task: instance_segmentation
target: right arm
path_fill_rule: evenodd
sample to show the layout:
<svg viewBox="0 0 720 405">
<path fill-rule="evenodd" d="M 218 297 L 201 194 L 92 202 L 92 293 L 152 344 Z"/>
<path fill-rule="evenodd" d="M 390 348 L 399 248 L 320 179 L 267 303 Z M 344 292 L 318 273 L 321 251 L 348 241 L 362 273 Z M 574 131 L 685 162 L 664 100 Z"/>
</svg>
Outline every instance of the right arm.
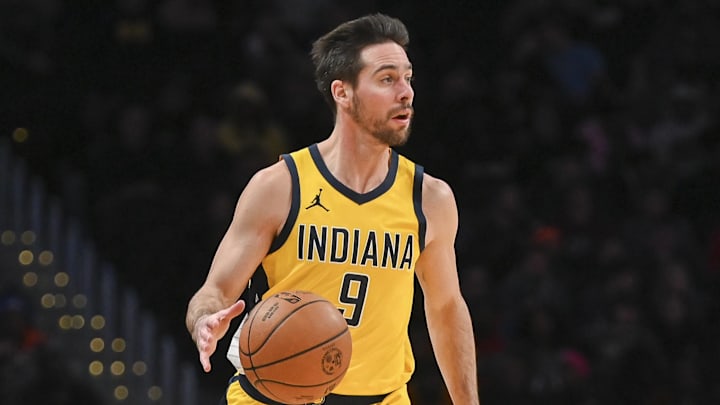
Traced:
<svg viewBox="0 0 720 405">
<path fill-rule="evenodd" d="M 197 346 L 202 366 L 207 373 L 211 368 L 209 358 L 215 351 L 217 343 L 227 332 L 231 320 L 244 311 L 245 303 L 237 300 L 246 287 L 250 278 L 269 250 L 271 243 L 284 224 L 291 202 L 291 179 L 285 163 L 281 161 L 256 173 L 247 185 L 238 200 L 232 221 L 217 249 L 205 282 L 189 301 L 186 316 L 186 326 Z"/>
</svg>

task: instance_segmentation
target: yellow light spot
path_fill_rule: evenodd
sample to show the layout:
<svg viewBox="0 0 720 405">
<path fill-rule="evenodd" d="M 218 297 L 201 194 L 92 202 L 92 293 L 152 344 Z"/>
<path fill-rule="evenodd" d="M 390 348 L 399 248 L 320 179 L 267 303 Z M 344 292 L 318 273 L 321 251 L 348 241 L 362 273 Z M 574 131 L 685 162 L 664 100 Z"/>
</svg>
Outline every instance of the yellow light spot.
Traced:
<svg viewBox="0 0 720 405">
<path fill-rule="evenodd" d="M 157 386 L 153 386 L 148 389 L 148 396 L 150 400 L 155 401 L 159 401 L 162 397 L 163 393 L 161 388 Z"/>
<path fill-rule="evenodd" d="M 54 296 L 55 302 L 55 307 L 58 308 L 63 308 L 67 305 L 67 301 L 65 295 L 61 294 L 57 294 Z"/>
<path fill-rule="evenodd" d="M 132 369 L 134 374 L 138 376 L 141 376 L 147 373 L 147 366 L 145 362 L 141 361 L 137 361 L 133 364 Z"/>
<path fill-rule="evenodd" d="M 36 235 L 33 231 L 27 230 L 29 231 L 24 231 L 21 235 L 21 241 L 26 245 L 32 245 L 36 240 Z"/>
<path fill-rule="evenodd" d="M 86 307 L 87 303 L 87 297 L 82 294 L 78 294 L 73 297 L 72 302 L 73 302 L 73 306 L 78 309 L 82 309 Z M 91 323 L 92 325 L 92 321 L 91 319 Z"/>
<path fill-rule="evenodd" d="M 69 315 L 63 315 L 59 318 L 58 323 L 60 328 L 64 330 L 69 330 L 72 326 L 72 317 Z"/>
<path fill-rule="evenodd" d="M 105 347 L 104 340 L 101 338 L 93 338 L 90 342 L 90 349 L 94 352 L 98 353 L 104 350 L 104 345 Z"/>
<path fill-rule="evenodd" d="M 27 129 L 25 128 L 16 128 L 13 132 L 12 136 L 13 140 L 17 143 L 22 143 L 26 141 L 29 137 L 29 133 Z"/>
<path fill-rule="evenodd" d="M 102 362 L 95 360 L 90 363 L 88 367 L 89 371 L 90 374 L 94 376 L 98 376 L 102 374 L 104 369 Z"/>
<path fill-rule="evenodd" d="M 100 330 L 104 328 L 105 326 L 105 318 L 101 315 L 96 315 L 91 318 L 91 327 L 96 330 Z"/>
<path fill-rule="evenodd" d="M 7 246 L 12 245 L 15 241 L 16 237 L 14 232 L 9 230 L 5 230 L 0 236 L 0 240 L 3 244 Z"/>
<path fill-rule="evenodd" d="M 29 265 L 33 262 L 34 258 L 34 257 L 33 253 L 29 250 L 24 250 L 22 251 L 21 251 L 18 257 L 20 264 L 25 265 Z"/>
<path fill-rule="evenodd" d="M 56 286 L 61 287 L 66 287 L 69 282 L 69 275 L 64 272 L 60 272 L 55 275 L 54 280 Z"/>
<path fill-rule="evenodd" d="M 38 280 L 38 275 L 34 272 L 27 272 L 23 277 L 23 284 L 27 287 L 32 287 L 36 285 Z"/>
<path fill-rule="evenodd" d="M 116 399 L 121 401 L 127 399 L 127 398 L 129 394 L 128 390 L 126 386 L 121 385 L 116 387 L 114 391 L 114 395 Z"/>
<path fill-rule="evenodd" d="M 121 361 L 114 361 L 111 365 L 110 369 L 112 374 L 118 376 L 123 375 L 125 371 L 125 364 Z"/>
<path fill-rule="evenodd" d="M 55 306 L 55 297 L 53 294 L 47 293 L 48 294 L 44 294 L 41 298 L 41 305 L 45 308 L 47 309 L 52 308 Z"/>
<path fill-rule="evenodd" d="M 78 329 L 78 330 L 83 328 L 85 324 L 85 320 L 83 316 L 81 315 L 76 315 L 72 317 L 72 325 L 73 329 Z"/>
<path fill-rule="evenodd" d="M 112 342 L 111 347 L 112 345 L 112 350 L 119 353 L 124 351 L 126 347 L 126 343 L 124 339 L 120 338 L 115 338 Z"/>
<path fill-rule="evenodd" d="M 45 250 L 40 253 L 38 257 L 38 260 L 41 265 L 46 266 L 51 265 L 54 259 L 54 255 L 51 251 Z"/>
</svg>

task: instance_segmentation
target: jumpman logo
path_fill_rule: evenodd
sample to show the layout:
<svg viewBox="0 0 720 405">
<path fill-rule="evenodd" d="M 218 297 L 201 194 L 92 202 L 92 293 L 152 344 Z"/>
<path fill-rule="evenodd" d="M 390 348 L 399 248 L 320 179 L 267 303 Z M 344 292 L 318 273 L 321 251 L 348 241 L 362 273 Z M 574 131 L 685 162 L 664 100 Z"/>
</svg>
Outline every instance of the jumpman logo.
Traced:
<svg viewBox="0 0 720 405">
<path fill-rule="evenodd" d="M 320 188 L 318 193 L 314 198 L 309 206 L 304 209 L 309 209 L 313 207 L 318 206 L 329 212 L 330 210 L 323 205 L 320 201 L 320 196 L 322 192 L 322 188 Z"/>
</svg>

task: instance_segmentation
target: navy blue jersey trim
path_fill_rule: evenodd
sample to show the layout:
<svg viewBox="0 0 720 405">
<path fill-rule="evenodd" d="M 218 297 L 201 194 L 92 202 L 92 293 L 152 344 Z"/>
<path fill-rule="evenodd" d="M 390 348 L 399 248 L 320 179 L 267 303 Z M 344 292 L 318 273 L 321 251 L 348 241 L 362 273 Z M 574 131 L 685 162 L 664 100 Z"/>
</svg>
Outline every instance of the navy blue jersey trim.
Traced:
<svg viewBox="0 0 720 405">
<path fill-rule="evenodd" d="M 424 170 L 423 166 L 415 164 L 415 169 L 413 187 L 413 199 L 414 209 L 419 225 L 418 231 L 420 248 L 421 252 L 425 247 L 426 225 L 426 219 L 422 209 L 422 189 L 424 174 Z"/>
<path fill-rule="evenodd" d="M 241 374 L 233 376 L 230 380 L 230 384 L 231 384 L 237 381 L 244 391 L 254 400 L 260 402 L 264 404 L 273 405 L 284 405 L 268 398 L 258 391 L 250 382 L 245 375 Z"/>
<path fill-rule="evenodd" d="M 389 394 L 366 396 L 352 396 L 331 394 L 325 397 L 323 404 L 328 405 L 370 405 L 382 402 Z M 229 385 L 237 382 L 246 393 L 253 399 L 264 404 L 273 405 L 283 405 L 268 398 L 258 391 L 242 373 L 231 377 L 229 381 Z M 227 394 L 220 403 L 222 405 L 227 405 Z"/>
<path fill-rule="evenodd" d="M 322 158 L 316 143 L 308 147 L 311 155 L 316 166 L 324 178 L 337 190 L 351 200 L 358 204 L 363 204 L 372 200 L 380 196 L 391 188 L 396 178 L 399 162 L 399 156 L 396 151 L 391 149 L 391 156 L 389 170 L 387 176 L 379 186 L 369 192 L 361 194 L 349 188 L 342 183 L 330 172 Z"/>
<path fill-rule="evenodd" d="M 369 396 L 352 396 L 335 394 L 326 395 L 323 405 L 370 405 L 382 402 L 389 394 Z"/>
<path fill-rule="evenodd" d="M 241 297 L 246 302 L 245 314 L 249 313 L 262 299 L 263 295 L 270 289 L 265 270 L 261 264 L 252 275 L 251 280 L 248 286 Z"/>
<path fill-rule="evenodd" d="M 284 225 L 280 233 L 273 241 L 268 253 L 272 253 L 281 247 L 285 242 L 289 236 L 298 216 L 300 205 L 300 188 L 299 177 L 297 167 L 292 157 L 288 154 L 283 154 L 282 158 L 286 164 L 291 175 L 292 182 L 291 191 L 292 195 L 291 200 L 291 207 Z"/>
</svg>

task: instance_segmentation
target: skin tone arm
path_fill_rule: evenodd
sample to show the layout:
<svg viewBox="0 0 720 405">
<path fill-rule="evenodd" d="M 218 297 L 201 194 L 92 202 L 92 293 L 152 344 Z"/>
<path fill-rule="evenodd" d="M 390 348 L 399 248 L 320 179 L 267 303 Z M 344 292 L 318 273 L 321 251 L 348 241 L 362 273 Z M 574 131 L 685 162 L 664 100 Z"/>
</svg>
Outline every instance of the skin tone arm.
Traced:
<svg viewBox="0 0 720 405">
<path fill-rule="evenodd" d="M 232 319 L 241 314 L 246 304 L 238 298 L 246 287 L 250 278 L 268 251 L 273 239 L 282 227 L 290 207 L 291 193 L 291 178 L 284 162 L 279 162 L 256 173 L 246 186 L 237 203 L 232 221 L 217 250 L 205 282 L 191 299 L 188 305 L 186 317 L 186 326 L 197 346 L 201 365 L 207 373 L 211 370 L 210 356 L 215 352 L 219 340 L 226 334 Z"/>
<path fill-rule="evenodd" d="M 423 183 L 423 209 L 427 222 L 426 246 L 416 266 L 416 271 L 424 296 L 425 313 L 430 337 L 434 353 L 453 404 L 472 405 L 479 405 L 475 344 L 471 320 L 467 305 L 460 291 L 454 246 L 458 223 L 458 216 L 456 204 L 451 188 L 444 182 L 426 174 Z"/>
</svg>

